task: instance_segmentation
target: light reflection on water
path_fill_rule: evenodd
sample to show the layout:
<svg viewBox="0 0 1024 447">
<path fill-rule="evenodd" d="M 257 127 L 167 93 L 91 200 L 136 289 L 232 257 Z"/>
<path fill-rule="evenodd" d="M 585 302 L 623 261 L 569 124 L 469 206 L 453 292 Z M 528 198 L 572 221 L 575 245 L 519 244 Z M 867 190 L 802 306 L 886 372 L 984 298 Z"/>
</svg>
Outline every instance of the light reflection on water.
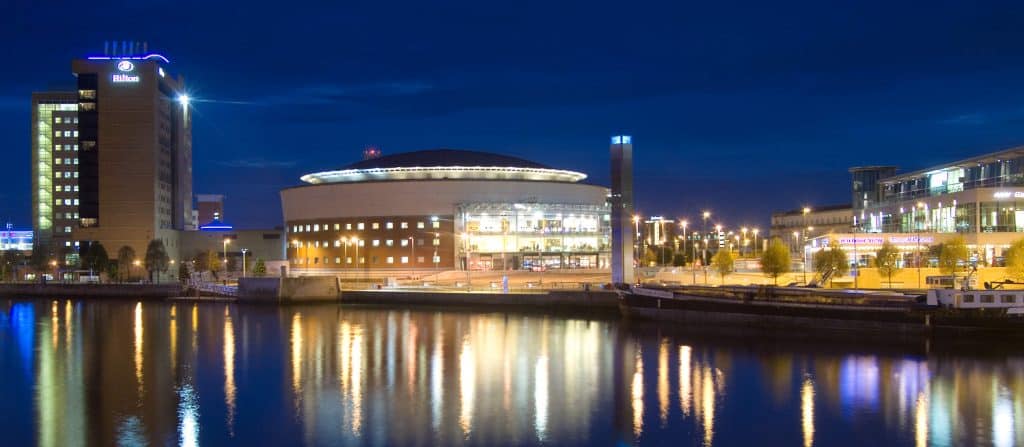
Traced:
<svg viewBox="0 0 1024 447">
<path fill-rule="evenodd" d="M 628 329 L 615 320 L 591 320 L 539 315 L 359 309 L 328 306 L 286 308 L 51 300 L 0 303 L 0 378 L 9 389 L 0 423 L 11 445 L 240 445 L 405 444 L 471 445 L 680 443 L 686 445 L 974 445 L 1019 446 L 1024 440 L 1024 356 L 1016 354 L 927 354 L 922 345 L 871 347 L 825 343 L 814 345 L 740 338 L 728 340 L 662 331 L 657 327 Z"/>
</svg>

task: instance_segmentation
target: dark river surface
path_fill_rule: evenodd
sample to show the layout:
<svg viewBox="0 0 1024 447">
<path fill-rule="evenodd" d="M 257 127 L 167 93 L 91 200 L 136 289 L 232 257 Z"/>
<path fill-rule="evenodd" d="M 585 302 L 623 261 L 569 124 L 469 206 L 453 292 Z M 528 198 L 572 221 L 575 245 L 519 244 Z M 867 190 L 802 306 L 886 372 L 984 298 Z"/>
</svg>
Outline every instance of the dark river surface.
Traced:
<svg viewBox="0 0 1024 447">
<path fill-rule="evenodd" d="M 664 326 L 631 324 L 612 318 L 519 313 L 385 309 L 335 306 L 255 307 L 230 304 L 60 300 L 0 301 L 1 445 L 160 445 L 702 445 L 828 446 L 837 445 L 1024 445 L 1024 353 L 1011 347 L 943 350 L 938 341 L 803 341 L 762 336 L 716 335 Z"/>
</svg>

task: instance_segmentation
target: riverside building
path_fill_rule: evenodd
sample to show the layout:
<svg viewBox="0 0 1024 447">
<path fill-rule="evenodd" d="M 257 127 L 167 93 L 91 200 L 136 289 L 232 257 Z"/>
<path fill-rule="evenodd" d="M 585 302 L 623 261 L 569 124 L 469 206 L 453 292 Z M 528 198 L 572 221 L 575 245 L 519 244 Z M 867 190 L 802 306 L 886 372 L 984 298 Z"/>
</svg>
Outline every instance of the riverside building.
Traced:
<svg viewBox="0 0 1024 447">
<path fill-rule="evenodd" d="M 288 246 L 287 253 L 293 271 L 328 274 L 359 269 L 444 269 L 499 270 L 608 269 L 610 261 L 610 208 L 607 201 L 609 193 L 606 187 L 584 183 L 585 173 L 553 168 L 528 160 L 486 152 L 445 149 L 436 149 L 381 156 L 379 151 L 365 151 L 365 159 L 335 170 L 312 173 L 300 177 L 306 184 L 281 191 Z"/>
<path fill-rule="evenodd" d="M 849 254 L 856 250 L 862 264 L 886 241 L 898 246 L 907 264 L 913 264 L 916 254 L 925 252 L 928 246 L 963 236 L 975 260 L 981 265 L 1001 265 L 1003 252 L 1011 243 L 1024 237 L 1024 146 L 982 155 L 898 175 L 893 166 L 876 166 L 851 169 L 853 199 L 852 230 L 821 236 L 807 246 L 813 251 L 834 238 Z"/>
<path fill-rule="evenodd" d="M 178 237 L 180 231 L 193 229 L 191 119 L 183 77 L 171 76 L 169 60 L 162 55 L 147 51 L 145 44 L 120 42 L 107 45 L 104 54 L 73 60 L 71 66 L 78 88 L 71 92 L 41 92 L 33 95 L 33 224 L 37 237 L 69 261 L 84 241 L 100 241 L 110 253 L 127 244 L 141 257 L 151 239 L 162 239 L 171 258 L 178 258 Z"/>
</svg>

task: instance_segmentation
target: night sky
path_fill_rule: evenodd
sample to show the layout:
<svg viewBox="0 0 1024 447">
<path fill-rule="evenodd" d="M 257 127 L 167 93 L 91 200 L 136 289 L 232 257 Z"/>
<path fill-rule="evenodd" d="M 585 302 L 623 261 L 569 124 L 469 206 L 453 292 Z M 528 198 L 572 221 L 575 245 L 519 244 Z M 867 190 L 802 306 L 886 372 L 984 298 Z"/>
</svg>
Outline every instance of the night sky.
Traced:
<svg viewBox="0 0 1024 447">
<path fill-rule="evenodd" d="M 440 147 L 493 151 L 588 173 L 592 182 L 608 185 L 608 136 L 621 133 L 633 135 L 639 212 L 695 219 L 704 207 L 725 225 L 753 224 L 766 227 L 771 210 L 849 202 L 849 166 L 892 163 L 908 171 L 1024 143 L 1024 2 L 931 2 L 909 5 L 887 2 L 612 2 L 519 1 L 515 2 L 246 2 L 228 6 L 216 1 L 51 2 L 7 0 L 1 17 L 0 140 L 6 160 L 0 166 L 0 219 L 30 228 L 30 92 L 71 84 L 70 59 L 102 52 L 104 40 L 140 40 L 171 59 L 170 72 L 185 74 L 194 101 L 194 191 L 227 194 L 226 216 L 235 226 L 249 228 L 281 225 L 279 188 L 297 184 L 302 173 L 339 167 L 357 160 L 366 145 L 378 145 L 385 154 Z"/>
</svg>

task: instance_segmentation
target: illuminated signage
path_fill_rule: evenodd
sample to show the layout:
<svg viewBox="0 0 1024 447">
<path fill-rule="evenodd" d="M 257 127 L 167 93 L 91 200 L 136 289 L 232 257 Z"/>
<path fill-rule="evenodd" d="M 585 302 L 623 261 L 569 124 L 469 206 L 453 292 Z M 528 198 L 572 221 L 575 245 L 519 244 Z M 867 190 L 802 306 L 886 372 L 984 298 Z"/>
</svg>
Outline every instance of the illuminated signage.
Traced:
<svg viewBox="0 0 1024 447">
<path fill-rule="evenodd" d="M 120 71 L 125 72 L 129 72 L 134 70 L 134 64 L 131 62 L 127 60 L 121 60 L 117 65 L 117 69 Z"/>
<path fill-rule="evenodd" d="M 894 244 L 913 244 L 920 243 L 929 244 L 934 242 L 934 237 L 928 236 L 923 236 L 919 237 L 915 235 L 916 236 L 893 236 L 889 237 L 889 241 Z"/>
<path fill-rule="evenodd" d="M 840 238 L 838 242 L 842 245 L 853 245 L 857 244 L 874 245 L 881 245 L 883 242 L 883 238 L 877 237 L 858 237 L 856 238 Z"/>
<path fill-rule="evenodd" d="M 631 144 L 631 136 L 623 135 L 619 136 L 614 136 L 611 138 L 612 144 Z"/>
<path fill-rule="evenodd" d="M 1006 198 L 1024 198 L 1024 192 L 1020 191 L 1011 192 L 1009 191 L 998 191 L 993 194 L 993 198 L 999 199 Z"/>
<path fill-rule="evenodd" d="M 112 83 L 136 83 L 140 82 L 140 76 L 136 75 L 114 74 L 112 76 Z"/>
</svg>

